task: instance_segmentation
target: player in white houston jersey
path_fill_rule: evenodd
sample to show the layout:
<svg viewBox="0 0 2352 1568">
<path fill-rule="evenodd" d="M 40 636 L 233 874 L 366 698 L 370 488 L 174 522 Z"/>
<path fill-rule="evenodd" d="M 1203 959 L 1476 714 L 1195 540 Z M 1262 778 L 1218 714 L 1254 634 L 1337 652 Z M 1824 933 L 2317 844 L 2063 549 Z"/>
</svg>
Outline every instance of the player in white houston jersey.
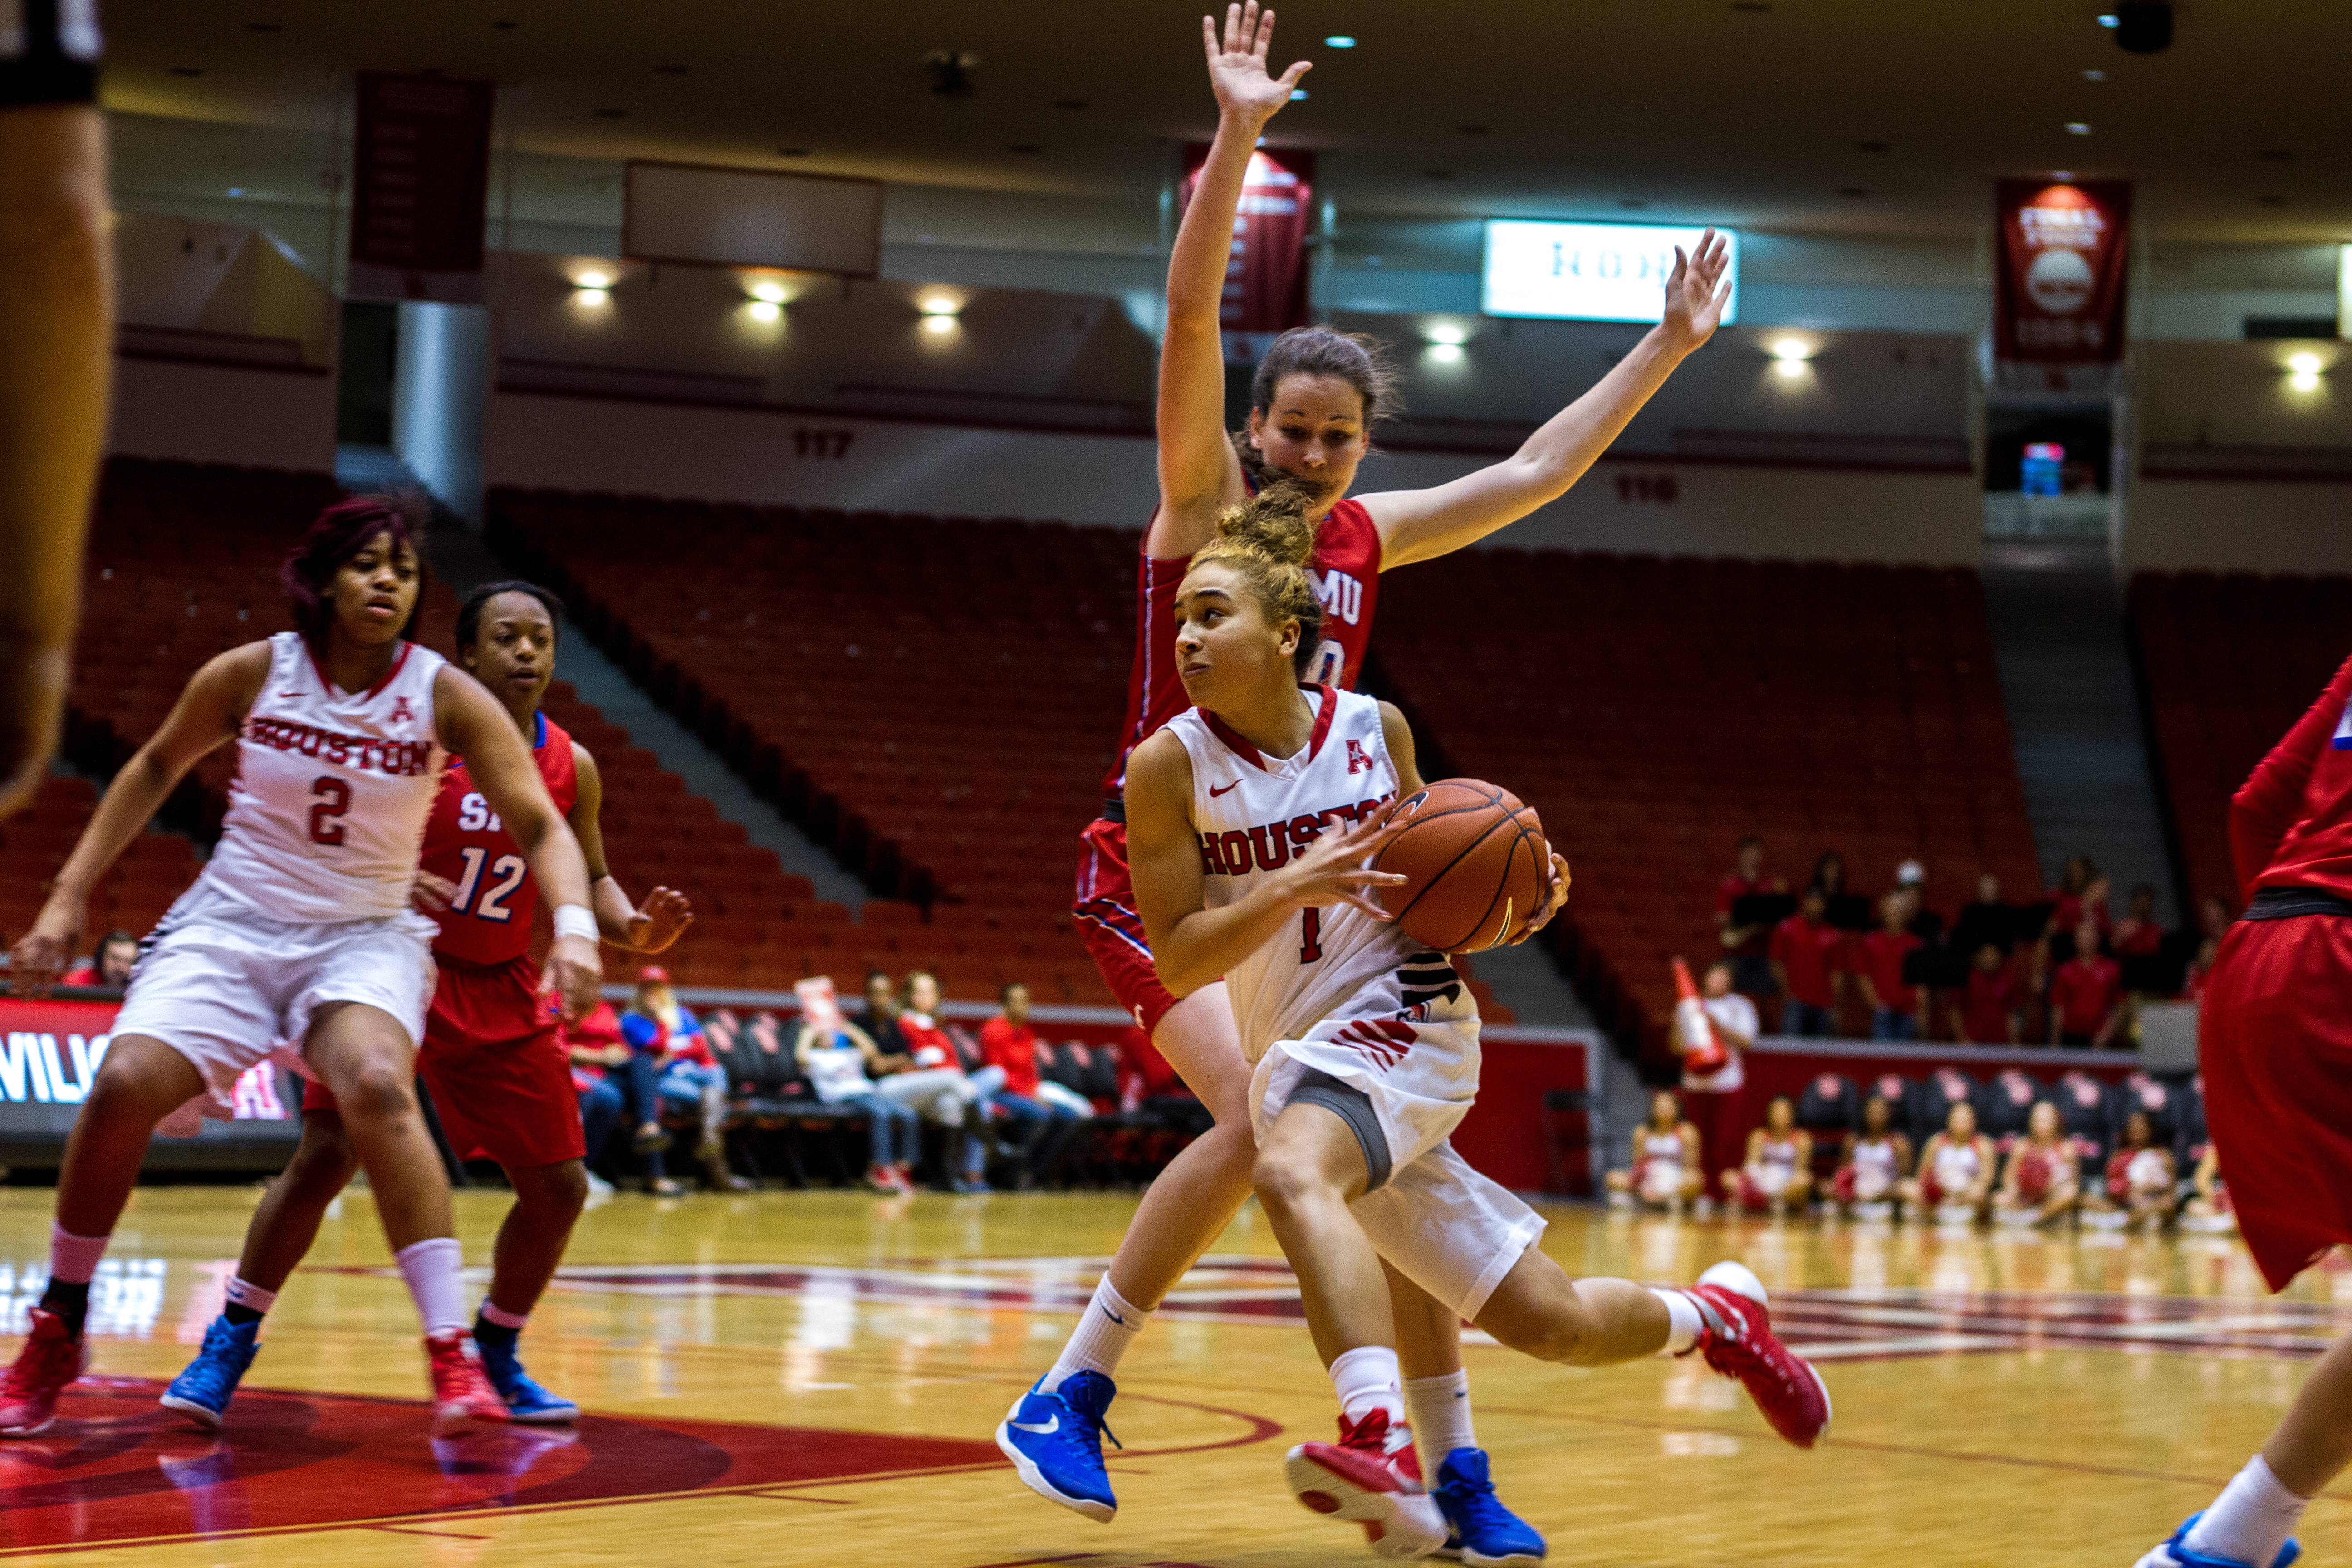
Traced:
<svg viewBox="0 0 2352 1568">
<path fill-rule="evenodd" d="M 477 681 L 405 639 L 421 595 L 422 572 L 411 518 L 378 497 L 330 507 L 312 525 L 281 573 L 300 629 L 223 653 L 196 672 L 162 727 L 117 775 L 12 960 L 12 984 L 37 992 L 55 977 L 85 919 L 88 891 L 201 756 L 234 739 L 240 770 L 221 844 L 202 875 L 149 937 L 68 1144 L 59 1175 L 48 1283 L 27 1339 L 0 1385 L 0 1436 L 28 1436 L 51 1421 L 58 1395 L 81 1371 L 89 1285 L 135 1179 L 150 1134 L 173 1112 L 193 1132 L 197 1112 L 227 1116 L 236 1080 L 274 1056 L 333 1089 L 390 1242 L 424 1318 L 437 1426 L 446 1431 L 507 1414 L 471 1352 L 446 1175 L 414 1097 L 414 1058 L 434 980 L 433 922 L 407 909 L 425 825 L 448 753 L 464 754 L 476 784 L 501 816 L 557 913 L 544 982 L 573 1016 L 595 1005 L 601 972 L 583 858 L 510 718 Z"/>
<path fill-rule="evenodd" d="M 1293 497 L 1264 497 L 1227 515 L 1221 542 L 1198 554 L 1177 594 L 1179 668 L 1195 708 L 1136 749 L 1127 773 L 1128 840 L 1135 889 L 1161 982 L 1178 996 L 1225 978 L 1244 1051 L 1255 1059 L 1255 1191 L 1300 1283 L 1309 1324 L 1341 1404 L 1340 1442 L 1294 1447 L 1286 1459 L 1290 1487 L 1314 1510 L 1362 1523 L 1381 1556 L 1423 1556 L 1445 1542 L 1446 1525 L 1421 1484 L 1402 1415 L 1385 1264 L 1506 1344 L 1544 1359 L 1593 1365 L 1696 1349 L 1717 1371 L 1740 1378 L 1781 1436 L 1809 1447 L 1828 1421 L 1828 1395 L 1817 1374 L 1772 1337 L 1760 1284 L 1739 1264 L 1717 1264 L 1690 1290 L 1655 1290 L 1623 1280 L 1570 1279 L 1534 1245 L 1543 1224 L 1521 1201 L 1468 1167 L 1446 1141 L 1477 1094 L 1477 1016 L 1447 964 L 1389 923 L 1367 890 L 1403 880 L 1366 864 L 1396 828 L 1378 809 L 1384 796 L 1419 791 L 1410 731 L 1392 707 L 1297 682 L 1318 610 L 1304 569 L 1313 541 Z M 1566 867 L 1555 864 L 1555 903 L 1566 896 Z"/>
</svg>

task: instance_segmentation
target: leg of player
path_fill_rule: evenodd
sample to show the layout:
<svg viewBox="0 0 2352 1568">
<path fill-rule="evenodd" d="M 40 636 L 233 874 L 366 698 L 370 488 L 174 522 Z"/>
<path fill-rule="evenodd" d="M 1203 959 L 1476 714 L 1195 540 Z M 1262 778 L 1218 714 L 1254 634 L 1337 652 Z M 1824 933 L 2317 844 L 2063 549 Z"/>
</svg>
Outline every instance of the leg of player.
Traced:
<svg viewBox="0 0 2352 1568">
<path fill-rule="evenodd" d="M 33 1436 L 51 1424 L 58 1394 L 79 1376 L 88 1362 L 83 1333 L 91 1281 L 132 1187 L 155 1123 L 205 1089 L 202 1075 L 185 1056 L 151 1037 L 130 1035 L 114 1038 L 70 1133 L 59 1174 L 47 1285 L 41 1300 L 31 1311 L 28 1336 L 0 1384 L 0 1437 Z"/>
<path fill-rule="evenodd" d="M 219 1427 L 232 1396 L 257 1352 L 259 1324 L 291 1273 L 310 1248 L 324 1215 L 357 1171 L 358 1163 L 337 1110 L 305 1106 L 301 1141 L 287 1167 L 267 1190 L 250 1219 L 236 1272 L 226 1287 L 223 1310 L 207 1328 L 199 1353 L 168 1387 L 158 1402 L 208 1431 Z"/>
<path fill-rule="evenodd" d="M 1751 1270 L 1734 1261 L 1716 1264 L 1690 1289 L 1654 1289 L 1612 1278 L 1571 1280 L 1550 1258 L 1530 1246 L 1479 1310 L 1475 1324 L 1505 1345 L 1543 1360 L 1581 1366 L 1611 1365 L 1660 1353 L 1680 1356 L 1696 1351 L 1714 1372 L 1740 1381 L 1775 1432 L 1796 1446 L 1810 1448 L 1828 1425 L 1832 1411 L 1827 1388 L 1812 1367 L 1784 1346 L 1771 1330 L 1766 1293 Z"/>
<path fill-rule="evenodd" d="M 1382 1260 L 1349 1209 L 1349 1200 L 1364 1192 L 1370 1179 L 1364 1146 L 1351 1124 L 1326 1104 L 1304 1101 L 1285 1106 L 1260 1142 L 1253 1182 L 1270 1225 L 1298 1280 L 1311 1334 L 1340 1402 L 1339 1443 L 1307 1443 L 1290 1449 L 1286 1464 L 1292 1490 L 1311 1510 L 1361 1524 L 1375 1553 L 1384 1557 L 1423 1557 L 1445 1545 L 1449 1532 L 1440 1507 L 1424 1492 L 1405 1414 L 1395 1330 Z"/>
<path fill-rule="evenodd" d="M 1475 1568 L 1512 1568 L 1542 1561 L 1548 1550 L 1544 1538 L 1501 1502 L 1491 1481 L 1489 1458 L 1477 1443 L 1472 1418 L 1468 1379 L 1460 1356 L 1460 1315 L 1425 1292 L 1384 1259 L 1382 1265 L 1391 1305 L 1407 1420 L 1414 1435 L 1423 1477 L 1436 1478 L 1433 1492 L 1448 1528 L 1447 1541 L 1433 1555 L 1468 1562 Z"/>
<path fill-rule="evenodd" d="M 1117 1505 L 1102 1461 L 1103 1418 L 1116 1393 L 1115 1369 L 1168 1292 L 1216 1239 L 1248 1194 L 1255 1152 L 1247 1103 L 1250 1069 L 1241 1054 L 1224 985 L 1219 982 L 1176 1002 L 1153 1032 L 1152 1042 L 1213 1115 L 1214 1126 L 1179 1153 L 1147 1189 L 1095 1294 L 1053 1367 L 1013 1406 L 997 1430 L 997 1443 L 1033 1490 L 1099 1522 L 1113 1519 Z"/>
<path fill-rule="evenodd" d="M 438 1435 L 448 1436 L 477 1422 L 504 1422 L 509 1413 L 478 1363 L 464 1312 L 460 1245 L 455 1237 L 446 1173 L 423 1121 L 414 1091 L 415 1046 L 397 1019 L 375 1007 L 361 1003 L 330 1002 L 319 1009 L 308 1036 L 304 1057 L 338 1100 L 350 1142 L 367 1173 L 382 1225 L 424 1322 Z"/>
<path fill-rule="evenodd" d="M 2284 1568 L 2301 1553 L 2292 1536 L 2305 1509 L 2352 1460 L 2352 1336 L 2337 1340 L 2316 1363 L 2290 1409 L 2263 1447 L 2228 1484 L 2212 1504 L 2186 1521 L 2166 1542 L 2140 1558 L 2138 1568 Z"/>
<path fill-rule="evenodd" d="M 533 1424 L 564 1424 L 578 1419 L 578 1405 L 549 1392 L 527 1374 L 519 1357 L 519 1338 L 529 1316 L 555 1274 L 589 1193 L 584 1160 L 570 1159 L 544 1165 L 505 1167 L 516 1198 L 503 1221 L 495 1244 L 492 1283 L 472 1328 L 482 1363 L 514 1421 Z"/>
</svg>

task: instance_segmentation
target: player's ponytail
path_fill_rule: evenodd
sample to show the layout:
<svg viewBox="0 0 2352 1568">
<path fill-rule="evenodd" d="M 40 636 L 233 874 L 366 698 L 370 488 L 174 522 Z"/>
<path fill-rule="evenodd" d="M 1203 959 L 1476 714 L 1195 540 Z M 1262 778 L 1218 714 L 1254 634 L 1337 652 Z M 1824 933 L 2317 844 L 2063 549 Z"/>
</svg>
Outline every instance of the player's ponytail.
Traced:
<svg viewBox="0 0 2352 1568">
<path fill-rule="evenodd" d="M 1315 543 L 1315 526 L 1309 515 L 1322 500 L 1323 488 L 1299 477 L 1284 475 L 1263 486 L 1246 503 L 1227 509 L 1218 519 L 1219 537 L 1193 555 L 1193 566 L 1215 561 L 1233 567 L 1275 626 L 1290 619 L 1300 624 L 1300 639 L 1293 658 L 1297 673 L 1303 678 L 1313 665 L 1320 642 L 1322 607 L 1307 569 Z"/>
</svg>

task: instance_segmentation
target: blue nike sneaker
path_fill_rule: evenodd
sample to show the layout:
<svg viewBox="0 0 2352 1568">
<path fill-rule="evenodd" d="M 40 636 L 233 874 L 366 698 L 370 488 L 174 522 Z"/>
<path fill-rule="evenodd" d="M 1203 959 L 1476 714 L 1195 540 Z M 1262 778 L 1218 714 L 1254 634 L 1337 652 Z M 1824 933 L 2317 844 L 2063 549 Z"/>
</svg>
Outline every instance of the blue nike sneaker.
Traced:
<svg viewBox="0 0 2352 1568">
<path fill-rule="evenodd" d="M 1483 1449 L 1465 1448 L 1451 1451 L 1441 1463 L 1433 1494 L 1448 1528 L 1447 1542 L 1432 1555 L 1459 1561 L 1475 1568 L 1517 1568 L 1543 1562 L 1548 1550 L 1544 1538 L 1499 1501 L 1490 1479 L 1488 1457 Z"/>
<path fill-rule="evenodd" d="M 2193 1552 L 2187 1544 L 2188 1534 L 2203 1516 L 2203 1510 L 2189 1516 L 2166 1542 L 2142 1558 L 2137 1568 L 2264 1568 L 2264 1565 L 2251 1565 L 2238 1560 Z M 2299 1542 L 2290 1539 L 2267 1568 L 2289 1568 L 2301 1555 Z"/>
<path fill-rule="evenodd" d="M 475 1334 L 478 1352 L 483 1370 L 508 1409 L 509 1421 L 536 1425 L 559 1425 L 577 1421 L 581 1413 L 578 1405 L 546 1390 L 525 1373 L 519 1358 L 519 1334 L 514 1332 L 482 1334 L 483 1324 L 478 1323 Z"/>
<path fill-rule="evenodd" d="M 1030 1489 L 1095 1521 L 1108 1523 L 1115 1517 L 1117 1503 L 1106 1474 L 1101 1444 L 1110 1435 L 1104 1418 L 1117 1391 L 1112 1379 L 1089 1370 L 1067 1376 L 1055 1394 L 1042 1391 L 1043 1378 L 1020 1398 L 995 1432 L 996 1442 Z"/>
<path fill-rule="evenodd" d="M 207 1431 L 217 1430 L 239 1383 L 257 1354 L 259 1321 L 235 1325 L 220 1315 L 208 1326 L 197 1357 L 171 1383 L 158 1403 L 185 1415 L 197 1426 Z"/>
</svg>

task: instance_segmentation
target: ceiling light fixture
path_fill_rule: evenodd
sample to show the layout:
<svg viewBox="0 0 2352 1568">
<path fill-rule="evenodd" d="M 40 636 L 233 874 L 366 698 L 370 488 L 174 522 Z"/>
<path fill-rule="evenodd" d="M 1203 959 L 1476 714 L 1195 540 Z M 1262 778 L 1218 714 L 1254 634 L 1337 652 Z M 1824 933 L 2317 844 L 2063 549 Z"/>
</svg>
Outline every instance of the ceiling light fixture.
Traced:
<svg viewBox="0 0 2352 1568">
<path fill-rule="evenodd" d="M 779 305 L 786 302 L 788 298 L 786 290 L 782 283 L 764 279 L 752 283 L 748 290 L 751 299 L 758 302 Z"/>
<path fill-rule="evenodd" d="M 782 318 L 782 307 L 780 302 L 763 298 L 751 300 L 745 308 L 750 319 L 763 325 L 778 323 Z"/>
<path fill-rule="evenodd" d="M 2289 372 L 2299 377 L 2316 377 L 2323 368 L 2320 355 L 2310 352 L 2299 352 L 2290 355 L 2286 361 Z"/>
<path fill-rule="evenodd" d="M 613 282 L 612 275 L 600 269 L 589 268 L 575 274 L 572 279 L 576 289 L 590 290 L 608 290 Z"/>
<path fill-rule="evenodd" d="M 1323 43 L 1328 47 L 1338 49 L 1349 49 L 1357 47 L 1357 39 L 1351 36 L 1342 35 L 1334 35 L 1324 37 Z"/>
</svg>

